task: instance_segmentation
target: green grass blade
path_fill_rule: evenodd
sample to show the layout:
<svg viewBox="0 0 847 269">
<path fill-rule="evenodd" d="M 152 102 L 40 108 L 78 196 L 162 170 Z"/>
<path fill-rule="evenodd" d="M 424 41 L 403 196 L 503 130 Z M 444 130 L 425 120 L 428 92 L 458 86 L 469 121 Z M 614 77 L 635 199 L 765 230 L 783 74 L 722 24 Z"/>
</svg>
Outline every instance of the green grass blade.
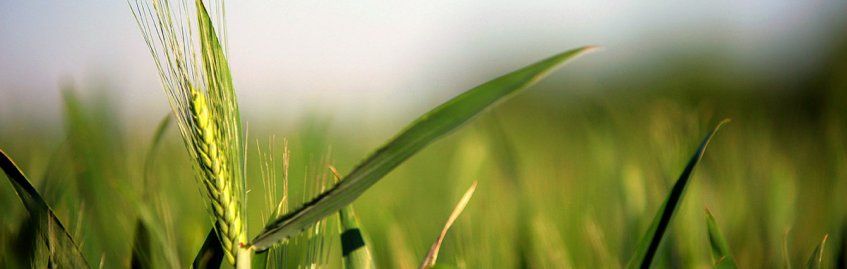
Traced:
<svg viewBox="0 0 847 269">
<path fill-rule="evenodd" d="M 352 205 L 350 205 L 339 211 L 339 222 L 341 247 L 343 260 L 344 264 L 344 268 L 350 269 L 371 268 L 375 268 L 373 258 L 367 244 L 366 234 L 362 229 Z M 330 165 L 329 168 L 336 181 L 342 179 L 335 167 Z"/>
<path fill-rule="evenodd" d="M 407 159 L 437 139 L 457 128 L 494 104 L 530 86 L 569 60 L 592 49 L 594 47 L 584 47 L 561 53 L 495 79 L 467 91 L 441 105 L 420 117 L 399 134 L 364 160 L 336 185 L 296 210 L 277 219 L 265 227 L 261 233 L 253 239 L 252 244 L 255 249 L 262 250 L 283 239 L 293 236 L 316 222 L 348 205 L 387 174 Z"/>
<path fill-rule="evenodd" d="M 352 206 L 348 206 L 339 211 L 340 228 L 341 228 L 340 238 L 342 250 L 342 254 L 344 261 L 344 268 L 351 269 L 362 269 L 375 268 L 372 256 L 367 244 L 363 230 L 361 228 Z"/>
<path fill-rule="evenodd" d="M 727 243 L 719 229 L 714 218 L 708 209 L 706 209 L 706 219 L 709 239 L 715 268 L 726 269 L 733 269 L 737 268 L 733 257 L 730 251 Z"/>
<path fill-rule="evenodd" d="M 136 223 L 132 249 L 131 268 L 153 268 L 152 246 L 150 230 L 142 216 Z M 154 184 L 150 179 L 150 170 L 155 159 L 155 154 L 165 133 L 170 125 L 171 119 L 170 114 L 167 114 L 159 123 L 154 133 L 153 138 L 146 155 L 143 169 L 142 186 L 142 199 L 139 203 L 146 203 L 148 196 L 148 190 L 155 190 Z"/>
<path fill-rule="evenodd" d="M 150 233 L 142 220 L 138 220 L 136 226 L 132 248 L 131 267 L 135 269 L 144 268 L 153 268 L 152 253 Z"/>
<path fill-rule="evenodd" d="M 43 238 L 51 256 L 50 260 L 62 267 L 77 268 L 90 268 L 77 245 L 73 239 L 51 209 L 17 166 L 6 153 L 0 150 L 0 166 L 6 175 L 30 215 L 35 218 L 40 233 Z"/>
<path fill-rule="evenodd" d="M 200 250 L 193 261 L 193 269 L 215 268 L 214 269 L 220 268 L 224 255 L 224 251 L 215 231 L 213 227 L 209 232 Z"/>
<path fill-rule="evenodd" d="M 692 157 L 687 164 L 682 173 L 672 188 L 667 198 L 659 210 L 648 230 L 642 238 L 633 256 L 628 263 L 627 268 L 649 268 L 664 234 L 670 223 L 672 217 L 681 200 L 694 168 L 702 157 L 708 144 L 721 126 L 729 121 L 725 120 L 720 123 L 704 138 Z"/>
<path fill-rule="evenodd" d="M 822 264 L 825 244 L 828 238 L 828 235 L 825 235 L 820 243 L 816 247 L 809 257 L 805 268 L 810 269 L 817 269 L 822 268 Z"/>
<path fill-rule="evenodd" d="M 460 200 L 455 206 L 443 228 L 433 244 L 419 267 L 421 269 L 429 269 L 435 267 L 439 251 L 445 237 L 449 229 L 465 208 L 473 195 L 477 185 L 477 181 L 474 181 L 470 188 L 465 193 Z"/>
<path fill-rule="evenodd" d="M 39 237 L 36 220 L 33 215 L 28 215 L 21 220 L 20 224 L 16 226 L 19 229 L 13 239 L 13 244 L 15 247 L 11 249 L 16 253 L 12 256 L 20 263 L 19 266 L 24 267 L 36 268 L 41 266 L 35 264 L 41 247 L 46 247 L 38 241 Z M 51 156 L 46 168 L 39 186 L 36 190 L 40 190 L 43 199 L 47 202 L 52 202 L 59 201 L 67 188 L 62 180 L 57 179 L 57 175 L 61 173 L 59 167 L 60 160 L 64 160 L 63 154 L 67 144 L 65 140 Z"/>
<path fill-rule="evenodd" d="M 152 167 L 155 160 L 155 154 L 157 151 L 164 135 L 168 129 L 172 118 L 169 112 L 167 115 L 165 115 L 159 123 L 154 134 L 153 139 L 146 155 L 143 169 L 143 185 L 146 186 L 146 184 L 150 183 L 150 172 Z M 144 188 L 145 190 L 151 188 Z"/>
</svg>

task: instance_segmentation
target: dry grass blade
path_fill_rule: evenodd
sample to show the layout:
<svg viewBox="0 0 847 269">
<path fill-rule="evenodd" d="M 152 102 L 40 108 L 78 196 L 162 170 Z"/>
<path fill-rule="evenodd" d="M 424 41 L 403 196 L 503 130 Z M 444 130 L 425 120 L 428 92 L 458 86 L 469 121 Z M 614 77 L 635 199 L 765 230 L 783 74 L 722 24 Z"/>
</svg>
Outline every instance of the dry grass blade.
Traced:
<svg viewBox="0 0 847 269">
<path fill-rule="evenodd" d="M 820 243 L 819 243 L 811 254 L 808 260 L 805 268 L 810 269 L 817 269 L 822 268 L 823 257 L 824 253 L 824 248 L 829 235 L 825 235 Z"/>
<path fill-rule="evenodd" d="M 36 221 L 37 229 L 48 249 L 50 264 L 71 268 L 90 268 L 77 245 L 73 239 L 51 209 L 17 166 L 6 153 L 0 150 L 0 166 L 13 186 L 18 196 L 21 200 L 29 213 Z"/>
<path fill-rule="evenodd" d="M 435 266 L 439 251 L 445 237 L 449 229 L 464 210 L 473 195 L 477 185 L 475 180 L 470 187 L 461 198 L 454 208 L 436 240 L 433 244 L 419 267 L 421 269 L 431 268 Z"/>
</svg>

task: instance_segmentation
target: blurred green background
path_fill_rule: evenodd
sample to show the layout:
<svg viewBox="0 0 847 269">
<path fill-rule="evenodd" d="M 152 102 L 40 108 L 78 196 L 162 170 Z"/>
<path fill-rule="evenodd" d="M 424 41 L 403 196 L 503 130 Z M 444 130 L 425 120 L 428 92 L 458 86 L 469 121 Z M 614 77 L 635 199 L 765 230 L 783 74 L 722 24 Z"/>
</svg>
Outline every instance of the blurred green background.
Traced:
<svg viewBox="0 0 847 269">
<path fill-rule="evenodd" d="M 804 264 L 816 245 L 828 234 L 823 265 L 834 268 L 847 266 L 847 143 L 847 41 L 842 20 L 822 19 L 811 42 L 816 50 L 791 50 L 785 55 L 763 53 L 751 66 L 739 62 L 738 50 L 731 50 L 735 37 L 673 45 L 612 46 L 578 60 L 524 94 L 502 104 L 407 161 L 354 203 L 379 265 L 385 268 L 415 268 L 428 250 L 454 204 L 473 180 L 480 182 L 475 196 L 448 236 L 438 261 L 461 268 L 615 268 L 625 264 L 701 137 L 724 117 L 733 121 L 716 136 L 698 169 L 653 265 L 660 268 L 711 268 L 704 207 L 712 211 L 741 268 L 771 268 Z M 174 125 L 166 134 L 161 148 L 154 152 L 149 181 L 144 182 L 144 165 L 157 121 L 169 112 L 150 64 L 144 86 L 123 84 L 104 69 L 86 77 L 49 81 L 56 86 L 32 90 L 22 81 L 32 77 L 15 78 L 12 64 L 4 64 L 0 117 L 0 147 L 15 159 L 78 240 L 89 262 L 111 268 L 128 266 L 134 226 L 139 215 L 133 203 L 146 191 L 169 239 L 156 259 L 190 263 L 211 225 L 185 149 Z M 271 169 L 281 176 L 284 138 L 290 151 L 289 200 L 291 208 L 315 194 L 315 182 L 327 177 L 326 164 L 333 164 L 344 173 L 416 116 L 460 91 L 495 75 L 538 59 L 543 53 L 517 53 L 506 48 L 492 55 L 482 53 L 473 69 L 451 75 L 448 81 L 401 80 L 418 88 L 436 88 L 429 92 L 332 92 L 284 100 L 282 106 L 307 98 L 295 110 L 262 102 L 267 92 L 248 82 L 241 96 L 248 133 L 249 234 L 256 235 L 266 210 L 260 154 L 274 154 Z M 0 262 L 10 264 L 19 243 L 25 211 L 8 183 L 0 183 Z M 328 267 L 339 267 L 339 245 L 331 228 Z M 238 69 L 238 55 L 248 54 L 232 44 L 236 85 L 252 76 Z M 646 48 L 650 56 L 618 61 L 608 55 L 637 54 Z M 129 88 L 145 88 L 146 97 L 136 102 Z M 42 91 L 61 96 L 55 100 L 39 102 Z M 572 47 L 597 40 L 569 40 Z M 499 53 L 508 63 L 492 61 Z M 145 50 L 132 52 L 146 58 Z"/>
</svg>

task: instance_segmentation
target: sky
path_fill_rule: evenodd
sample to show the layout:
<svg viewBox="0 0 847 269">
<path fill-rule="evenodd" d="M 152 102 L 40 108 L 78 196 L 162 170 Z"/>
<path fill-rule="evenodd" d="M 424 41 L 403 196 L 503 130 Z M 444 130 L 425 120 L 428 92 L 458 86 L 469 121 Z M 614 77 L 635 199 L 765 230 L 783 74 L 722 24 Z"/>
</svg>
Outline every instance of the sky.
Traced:
<svg viewBox="0 0 847 269">
<path fill-rule="evenodd" d="M 289 1 L 247 0 L 227 3 L 228 51 L 243 112 L 292 118 L 315 110 L 343 117 L 379 117 L 386 114 L 418 114 L 463 90 L 557 52 L 584 45 L 602 45 L 603 51 L 574 63 L 568 70 L 588 80 L 624 70 L 633 63 L 661 58 L 662 54 L 674 49 L 719 47 L 738 60 L 727 64 L 761 72 L 792 72 L 788 70 L 771 70 L 773 66 L 801 66 L 814 64 L 826 43 L 821 41 L 827 33 L 823 26 L 832 24 L 846 10 L 844 1 L 831 0 L 675 1 L 492 1 L 470 0 L 448 1 Z M 61 88 L 71 85 L 84 95 L 104 90 L 113 97 L 127 118 L 154 121 L 169 110 L 152 61 L 125 0 L 44 1 L 40 0 L 0 0 L 0 120 L 22 115 L 51 121 L 61 118 Z"/>
</svg>

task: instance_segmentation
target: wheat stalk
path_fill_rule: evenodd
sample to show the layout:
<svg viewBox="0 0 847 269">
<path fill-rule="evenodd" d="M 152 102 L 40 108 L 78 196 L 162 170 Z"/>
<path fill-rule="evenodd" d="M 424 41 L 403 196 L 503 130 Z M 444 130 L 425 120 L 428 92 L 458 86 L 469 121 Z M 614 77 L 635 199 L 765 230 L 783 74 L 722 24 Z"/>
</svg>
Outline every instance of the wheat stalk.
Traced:
<svg viewBox="0 0 847 269">
<path fill-rule="evenodd" d="M 195 1 L 196 9 L 190 7 L 190 1 L 179 1 L 174 5 L 167 0 L 135 0 L 129 3 L 154 60 L 173 111 L 176 116 L 181 134 L 189 153 L 194 160 L 196 172 L 205 190 L 218 234 L 228 261 L 235 265 L 249 266 L 250 252 L 241 246 L 247 242 L 241 204 L 244 187 L 244 159 L 239 112 L 226 60 L 223 54 L 223 49 L 217 38 L 216 29 L 222 29 L 223 5 L 216 2 L 215 18 L 219 19 L 217 27 L 212 27 L 210 16 L 201 0 Z M 199 39 L 200 46 L 195 45 Z M 194 35 L 199 32 L 199 38 Z"/>
</svg>

